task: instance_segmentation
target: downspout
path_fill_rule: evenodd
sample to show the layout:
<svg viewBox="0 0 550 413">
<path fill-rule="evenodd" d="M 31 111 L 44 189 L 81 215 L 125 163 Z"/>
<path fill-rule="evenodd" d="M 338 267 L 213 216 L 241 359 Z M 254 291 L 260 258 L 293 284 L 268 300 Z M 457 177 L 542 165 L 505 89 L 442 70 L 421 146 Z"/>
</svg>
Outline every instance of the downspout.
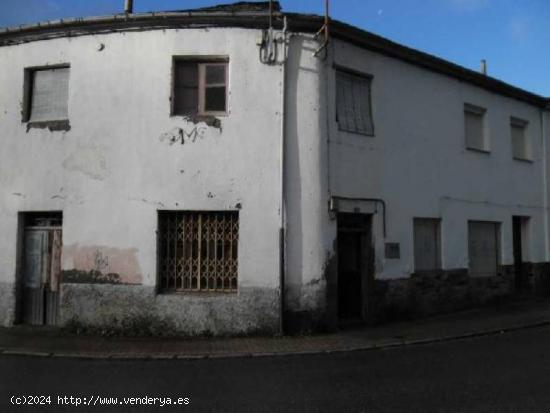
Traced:
<svg viewBox="0 0 550 413">
<path fill-rule="evenodd" d="M 549 224 L 548 213 L 549 215 L 548 206 L 548 190 L 547 183 L 548 185 L 547 156 L 546 133 L 546 121 L 545 117 L 546 113 L 550 107 L 548 106 L 540 110 L 541 118 L 542 149 L 543 177 L 543 208 L 544 214 L 543 219 L 544 225 L 545 247 L 545 254 L 544 256 L 545 262 L 549 262 L 549 250 L 550 246 L 549 239 L 549 230 L 548 226 Z"/>
<path fill-rule="evenodd" d="M 284 24 L 282 34 L 282 63 L 281 101 L 280 118 L 281 122 L 280 155 L 280 219 L 279 242 L 280 266 L 279 270 L 280 284 L 280 299 L 279 330 L 281 335 L 284 334 L 284 314 L 285 284 L 286 262 L 286 198 L 285 175 L 285 155 L 286 133 L 286 98 L 287 54 L 288 53 L 287 46 L 287 17 L 284 15 L 283 20 Z"/>
</svg>

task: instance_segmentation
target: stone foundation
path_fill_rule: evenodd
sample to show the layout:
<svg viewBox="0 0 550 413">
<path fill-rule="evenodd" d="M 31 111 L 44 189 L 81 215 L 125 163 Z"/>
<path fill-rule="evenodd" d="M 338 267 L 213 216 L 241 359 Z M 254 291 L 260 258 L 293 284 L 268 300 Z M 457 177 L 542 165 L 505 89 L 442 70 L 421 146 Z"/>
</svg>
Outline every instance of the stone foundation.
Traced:
<svg viewBox="0 0 550 413">
<path fill-rule="evenodd" d="M 201 335 L 277 334 L 279 330 L 279 295 L 277 289 L 240 288 L 238 293 L 216 293 L 156 294 L 154 288 L 136 285 L 88 284 L 62 284 L 60 307 L 60 324 L 118 332 L 126 334 Z"/>
<path fill-rule="evenodd" d="M 410 278 L 390 280 L 376 280 L 374 290 L 369 297 L 369 311 L 373 322 L 408 319 L 441 313 L 445 313 L 494 304 L 510 299 L 518 293 L 515 277 L 515 270 L 513 266 L 501 266 L 497 275 L 490 277 L 471 277 L 466 269 L 445 270 L 412 274 Z M 521 294 L 526 295 L 550 295 L 550 263 L 526 263 L 524 269 L 524 276 Z"/>
<path fill-rule="evenodd" d="M 0 326 L 6 327 L 10 326 L 14 323 L 15 315 L 15 305 L 16 301 L 15 296 L 15 283 L 0 283 Z"/>
</svg>

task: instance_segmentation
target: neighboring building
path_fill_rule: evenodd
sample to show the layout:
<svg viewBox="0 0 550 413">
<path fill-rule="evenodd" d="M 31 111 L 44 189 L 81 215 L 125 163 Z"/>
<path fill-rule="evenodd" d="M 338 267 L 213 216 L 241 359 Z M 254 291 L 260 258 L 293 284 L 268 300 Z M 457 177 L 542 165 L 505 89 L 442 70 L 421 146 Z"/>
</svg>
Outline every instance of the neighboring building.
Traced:
<svg viewBox="0 0 550 413">
<path fill-rule="evenodd" d="M 472 71 L 336 21 L 330 21 L 329 43 L 314 35 L 323 25 L 323 17 L 282 13 L 275 2 L 272 31 L 268 3 L 242 4 L 183 12 L 131 14 L 53 22 L 0 31 L 0 134 L 4 148 L 0 154 L 0 264 L 0 324 L 79 324 L 113 328 L 153 324 L 175 332 L 224 334 L 332 329 L 345 320 L 374 321 L 468 308 L 521 293 L 547 293 L 550 273 L 548 191 L 549 100 Z"/>
</svg>

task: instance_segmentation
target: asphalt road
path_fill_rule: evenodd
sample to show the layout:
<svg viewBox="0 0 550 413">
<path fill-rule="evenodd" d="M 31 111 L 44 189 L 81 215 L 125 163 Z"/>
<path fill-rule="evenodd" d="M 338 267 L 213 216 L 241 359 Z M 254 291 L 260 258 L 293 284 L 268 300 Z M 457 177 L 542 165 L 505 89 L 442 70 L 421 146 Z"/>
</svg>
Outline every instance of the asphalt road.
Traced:
<svg viewBox="0 0 550 413">
<path fill-rule="evenodd" d="M 9 356 L 0 356 L 0 412 L 129 411 L 137 412 L 158 411 L 223 411 L 345 412 L 550 412 L 550 326 L 492 336 L 427 345 L 329 355 L 193 360 L 134 361 L 61 359 Z M 57 396 L 71 396 L 99 402 L 96 397 L 117 397 L 117 403 L 124 403 L 123 397 L 170 397 L 172 401 L 188 398 L 189 404 L 160 406 L 160 399 L 155 406 L 117 404 L 116 407 L 59 405 Z M 51 396 L 51 404 L 35 406 L 10 405 L 12 395 L 23 396 Z"/>
</svg>

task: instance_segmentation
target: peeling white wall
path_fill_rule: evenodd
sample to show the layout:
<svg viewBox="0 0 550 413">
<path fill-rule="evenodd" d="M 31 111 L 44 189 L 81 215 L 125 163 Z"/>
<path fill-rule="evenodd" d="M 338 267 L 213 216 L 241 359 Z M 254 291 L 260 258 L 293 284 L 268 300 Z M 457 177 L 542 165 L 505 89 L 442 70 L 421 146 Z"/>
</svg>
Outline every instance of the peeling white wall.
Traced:
<svg viewBox="0 0 550 413">
<path fill-rule="evenodd" d="M 221 28 L 130 32 L 56 39 L 0 48 L 0 60 L 5 66 L 0 72 L 0 117 L 2 148 L 0 155 L 0 182 L 2 189 L 0 206 L 0 282 L 14 283 L 16 262 L 17 211 L 63 210 L 63 242 L 64 246 L 110 248 L 134 251 L 139 265 L 141 282 L 145 286 L 156 285 L 156 233 L 158 209 L 194 210 L 235 210 L 240 203 L 239 287 L 274 289 L 279 288 L 279 246 L 280 168 L 279 157 L 280 137 L 281 67 L 260 64 L 256 40 L 260 31 Z M 221 117 L 221 129 L 189 123 L 181 117 L 170 117 L 170 105 L 172 58 L 176 55 L 228 56 L 229 60 L 229 115 Z M 70 63 L 69 104 L 70 130 L 52 132 L 46 129 L 27 129 L 21 118 L 24 71 L 27 67 L 61 64 Z M 170 135 L 182 128 L 186 142 L 170 142 Z M 62 268 L 69 271 L 75 262 L 64 253 Z"/>
</svg>

